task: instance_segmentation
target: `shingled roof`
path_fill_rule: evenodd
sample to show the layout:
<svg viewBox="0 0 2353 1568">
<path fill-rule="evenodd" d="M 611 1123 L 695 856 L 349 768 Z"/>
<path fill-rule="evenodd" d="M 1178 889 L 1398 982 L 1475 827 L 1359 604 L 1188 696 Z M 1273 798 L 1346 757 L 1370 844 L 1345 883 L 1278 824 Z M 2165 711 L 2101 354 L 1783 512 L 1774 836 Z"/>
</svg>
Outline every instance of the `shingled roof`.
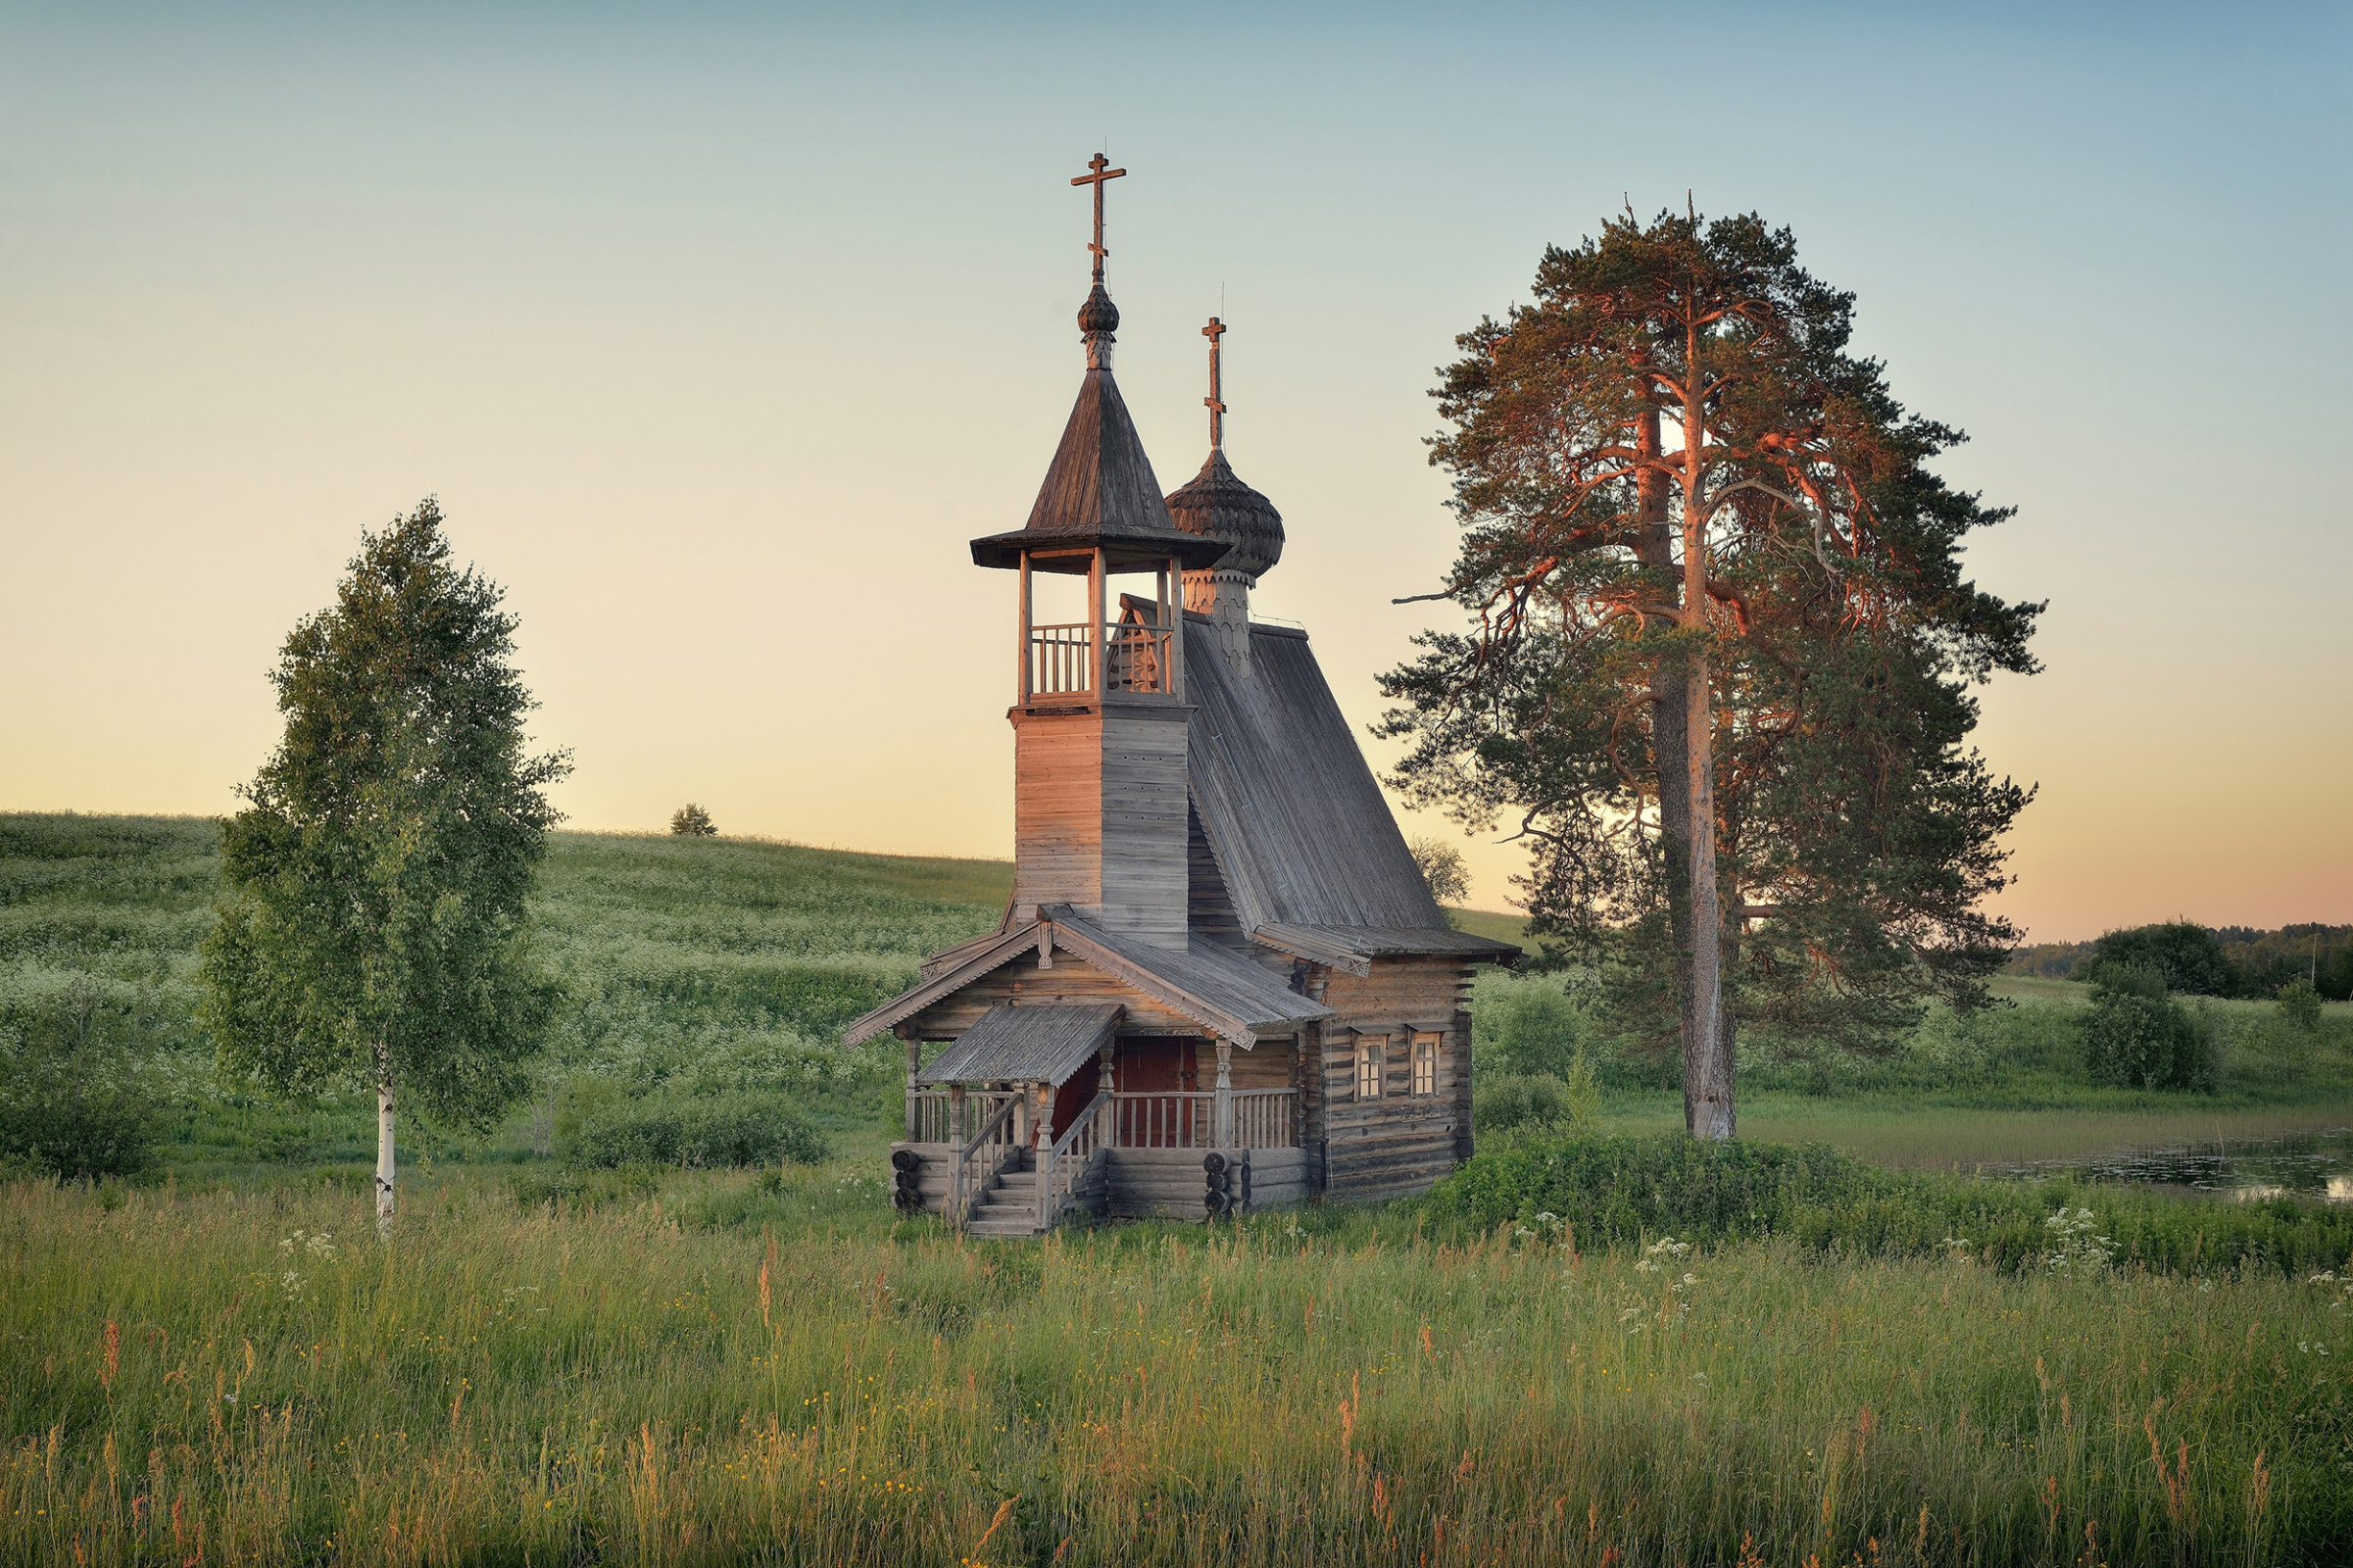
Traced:
<svg viewBox="0 0 2353 1568">
<path fill-rule="evenodd" d="M 1229 551 L 1229 542 L 1182 532 L 1176 527 L 1104 354 L 1099 347 L 1084 374 L 1077 399 L 1025 528 L 972 540 L 971 549 L 976 565 L 1017 566 L 1021 551 L 1099 546 L 1126 563 L 1181 559 L 1188 569 L 1205 568 Z M 1104 297 L 1100 301 L 1110 324 L 1116 326 L 1117 312 Z M 1108 339 L 1108 328 L 1094 335 Z"/>
<path fill-rule="evenodd" d="M 1518 954 L 1518 948 L 1448 929 L 1301 631 L 1253 622 L 1248 675 L 1215 657 L 1188 660 L 1188 697 L 1198 706 L 1190 723 L 1189 769 L 1193 801 L 1243 929 L 1261 942 L 1321 961 L 1405 952 L 1498 956 Z M 1206 617 L 1189 614 L 1189 623 L 1206 626 Z"/>
<path fill-rule="evenodd" d="M 1015 1005 L 1009 1004 L 994 1006 L 917 1075 L 919 1082 L 933 1084 L 1008 1081 L 1061 1083 L 1112 1037 L 1123 1009 L 1117 1004 L 1091 1005 L 1052 1004 Z"/>
</svg>

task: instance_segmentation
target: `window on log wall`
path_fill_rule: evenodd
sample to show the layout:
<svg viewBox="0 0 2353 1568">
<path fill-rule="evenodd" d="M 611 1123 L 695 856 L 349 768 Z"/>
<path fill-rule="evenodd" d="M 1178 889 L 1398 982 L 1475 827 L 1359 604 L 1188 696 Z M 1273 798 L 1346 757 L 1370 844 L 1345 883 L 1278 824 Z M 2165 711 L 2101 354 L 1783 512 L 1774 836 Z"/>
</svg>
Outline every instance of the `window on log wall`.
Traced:
<svg viewBox="0 0 2353 1568">
<path fill-rule="evenodd" d="M 1366 1101 L 1381 1099 L 1386 1037 L 1358 1035 L 1356 1047 L 1356 1097 Z"/>
<path fill-rule="evenodd" d="M 1436 1066 L 1440 1037 L 1435 1034 L 1418 1034 L 1413 1037 L 1411 1063 L 1411 1093 L 1418 1097 L 1436 1095 Z"/>
</svg>

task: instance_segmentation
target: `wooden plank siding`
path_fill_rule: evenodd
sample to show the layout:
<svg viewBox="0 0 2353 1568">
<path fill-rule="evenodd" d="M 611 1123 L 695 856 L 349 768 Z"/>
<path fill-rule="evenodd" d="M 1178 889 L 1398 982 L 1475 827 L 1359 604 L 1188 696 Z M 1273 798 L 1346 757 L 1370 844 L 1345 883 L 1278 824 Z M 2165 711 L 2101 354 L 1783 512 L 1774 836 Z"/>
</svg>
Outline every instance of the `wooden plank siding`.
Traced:
<svg viewBox="0 0 2353 1568">
<path fill-rule="evenodd" d="M 1202 1035 L 1201 1024 L 1173 1011 L 1123 981 L 1097 969 L 1072 954 L 1057 952 L 1052 969 L 1039 969 L 1033 957 L 1018 958 L 983 976 L 913 1015 L 907 1022 L 924 1041 L 954 1039 L 975 1024 L 990 1007 L 1001 1003 L 1035 1004 L 1119 1003 L 1127 1009 L 1121 1023 L 1122 1034 L 1158 1034 Z M 1237 1058 L 1250 1054 L 1237 1050 Z"/>
<path fill-rule="evenodd" d="M 1103 926 L 1161 947 L 1182 949 L 1188 941 L 1187 758 L 1189 708 L 1170 700 L 1113 702 L 1077 711 L 1012 710 L 1016 739 L 1016 823 L 1015 920 L 1033 919 L 1040 906 L 1066 904 Z"/>
<path fill-rule="evenodd" d="M 1103 729 L 1100 710 L 1045 713 L 1015 710 L 1011 716 L 1015 731 L 1015 920 L 1033 919 L 1038 904 L 1068 903 L 1085 908 L 1099 905 L 1101 897 L 1103 808 L 1101 757 Z"/>
<path fill-rule="evenodd" d="M 1100 878 L 1101 925 L 1167 948 L 1182 949 L 1188 945 L 1187 760 L 1189 708 L 1167 702 L 1146 704 L 1110 703 L 1103 711 L 1101 790 L 1103 863 Z"/>
</svg>

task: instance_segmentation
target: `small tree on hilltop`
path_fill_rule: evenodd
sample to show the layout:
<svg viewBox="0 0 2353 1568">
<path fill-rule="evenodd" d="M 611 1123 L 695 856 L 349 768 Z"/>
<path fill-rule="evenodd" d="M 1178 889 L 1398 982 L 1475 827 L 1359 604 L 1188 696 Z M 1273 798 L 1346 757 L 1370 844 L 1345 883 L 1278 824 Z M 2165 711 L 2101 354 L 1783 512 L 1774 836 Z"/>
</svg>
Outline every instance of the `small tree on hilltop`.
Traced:
<svg viewBox="0 0 2353 1568">
<path fill-rule="evenodd" d="M 1409 852 L 1436 901 L 1443 906 L 1461 904 L 1468 897 L 1470 886 L 1469 872 L 1460 850 L 1434 837 L 1418 836 L 1408 843 Z"/>
<path fill-rule="evenodd" d="M 716 836 L 716 828 L 708 811 L 697 804 L 690 802 L 674 812 L 670 822 L 670 834 L 680 836 Z"/>
<path fill-rule="evenodd" d="M 272 678 L 286 722 L 283 740 L 243 795 L 250 805 L 222 825 L 222 872 L 227 891 L 202 954 L 203 1016 L 225 1066 L 256 1073 L 280 1093 L 310 1093 L 339 1082 L 375 1089 L 378 1108 L 377 1211 L 380 1226 L 394 1215 L 396 1087 L 441 1118 L 486 1128 L 521 1094 L 558 992 L 531 960 L 526 901 L 555 812 L 542 790 L 570 771 L 567 754 L 526 756 L 522 716 L 535 706 L 510 662 L 516 620 L 499 610 L 503 591 L 471 570 L 454 569 L 435 501 L 375 534 L 366 533 L 333 607 L 302 620 L 288 636 Z"/>
</svg>

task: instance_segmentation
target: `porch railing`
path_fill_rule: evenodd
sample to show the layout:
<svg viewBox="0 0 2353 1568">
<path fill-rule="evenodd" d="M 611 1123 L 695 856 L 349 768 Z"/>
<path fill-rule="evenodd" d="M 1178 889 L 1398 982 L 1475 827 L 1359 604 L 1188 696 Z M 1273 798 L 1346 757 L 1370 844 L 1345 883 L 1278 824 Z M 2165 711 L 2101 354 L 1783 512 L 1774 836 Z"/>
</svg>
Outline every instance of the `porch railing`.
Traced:
<svg viewBox="0 0 2353 1568">
<path fill-rule="evenodd" d="M 1084 1176 L 1098 1149 L 1104 1147 L 1103 1136 L 1108 1122 L 1107 1111 L 1113 1096 L 1103 1091 L 1082 1110 L 1063 1134 L 1047 1151 L 1039 1170 L 1040 1226 L 1052 1227 L 1066 1207 L 1077 1183 Z"/>
<path fill-rule="evenodd" d="M 947 1203 L 948 1217 L 956 1228 L 962 1229 L 973 1202 L 985 1194 L 1005 1165 L 1020 1151 L 1012 1130 L 1013 1114 L 1019 1096 L 1004 1096 L 994 1112 L 970 1139 L 955 1146 Z"/>
<path fill-rule="evenodd" d="M 1113 1092 L 1109 1147 L 1127 1149 L 1274 1149 L 1295 1147 L 1298 1091 L 1290 1089 L 1228 1090 L 1222 1118 L 1218 1092 Z"/>
</svg>

